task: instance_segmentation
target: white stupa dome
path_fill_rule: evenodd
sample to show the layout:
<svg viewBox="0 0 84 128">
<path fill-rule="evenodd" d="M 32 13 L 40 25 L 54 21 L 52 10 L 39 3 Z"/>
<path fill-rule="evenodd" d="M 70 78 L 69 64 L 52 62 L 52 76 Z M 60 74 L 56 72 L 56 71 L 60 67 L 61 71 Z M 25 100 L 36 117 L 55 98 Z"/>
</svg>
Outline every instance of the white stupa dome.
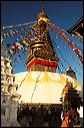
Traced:
<svg viewBox="0 0 84 128">
<path fill-rule="evenodd" d="M 62 91 L 66 84 L 66 78 L 67 80 L 72 82 L 74 87 L 76 87 L 78 91 L 82 91 L 82 87 L 79 82 L 75 79 L 67 75 L 55 73 L 49 72 L 32 71 L 28 72 L 23 72 L 15 74 L 15 83 L 18 84 L 18 88 L 17 92 L 22 95 L 21 96 L 21 97 L 19 101 L 19 102 L 23 101 L 25 103 L 34 103 L 51 104 L 61 104 L 60 100 Z"/>
</svg>

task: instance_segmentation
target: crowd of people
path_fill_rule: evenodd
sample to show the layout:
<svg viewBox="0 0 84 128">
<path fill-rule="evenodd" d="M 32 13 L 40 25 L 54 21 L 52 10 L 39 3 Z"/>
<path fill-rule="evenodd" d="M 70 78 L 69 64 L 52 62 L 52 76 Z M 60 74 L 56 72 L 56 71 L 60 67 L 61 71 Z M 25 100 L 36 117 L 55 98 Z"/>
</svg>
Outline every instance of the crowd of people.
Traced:
<svg viewBox="0 0 84 128">
<path fill-rule="evenodd" d="M 64 110 L 63 115 L 61 127 L 80 127 L 80 116 L 77 110 L 77 108 L 68 108 Z"/>
<path fill-rule="evenodd" d="M 21 126 L 30 127 L 58 127 L 56 128 L 61 127 L 67 127 L 80 126 L 79 115 L 79 114 L 76 109 L 66 109 L 63 111 L 61 107 L 47 106 L 41 105 L 37 107 L 29 107 L 27 103 L 27 106 L 22 108 L 18 109 L 18 114 L 17 119 Z"/>
</svg>

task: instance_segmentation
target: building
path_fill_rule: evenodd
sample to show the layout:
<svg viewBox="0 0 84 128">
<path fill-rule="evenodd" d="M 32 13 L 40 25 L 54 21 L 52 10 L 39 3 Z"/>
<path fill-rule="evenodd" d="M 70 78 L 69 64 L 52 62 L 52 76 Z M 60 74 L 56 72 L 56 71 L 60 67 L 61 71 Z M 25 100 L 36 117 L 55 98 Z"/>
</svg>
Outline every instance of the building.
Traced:
<svg viewBox="0 0 84 128">
<path fill-rule="evenodd" d="M 31 42 L 30 47 L 28 47 L 28 57 L 25 63 L 25 64 L 27 68 L 27 70 L 30 69 L 28 70 L 35 71 L 41 71 L 56 72 L 56 69 L 58 65 L 58 60 L 59 60 L 55 52 L 54 52 L 52 43 L 50 38 L 49 31 L 48 33 L 49 28 L 45 21 L 49 20 L 48 19 L 48 16 L 45 14 L 44 9 L 37 15 L 37 22 L 34 26 L 34 30 L 38 33 L 33 37 L 33 40 L 35 41 Z"/>
<path fill-rule="evenodd" d="M 83 17 L 79 19 L 68 31 L 70 34 L 73 34 L 78 36 L 79 37 L 83 38 L 84 35 L 83 30 Z"/>
<path fill-rule="evenodd" d="M 21 96 L 19 103 L 23 103 L 34 104 L 55 104 L 61 104 L 60 100 L 62 91 L 64 88 L 66 84 L 66 80 L 67 80 L 72 82 L 74 87 L 76 87 L 80 92 L 82 89 L 82 88 L 80 84 L 77 80 L 73 78 L 68 75 L 64 74 L 60 74 L 56 73 L 56 69 L 58 65 L 59 59 L 56 53 L 54 52 L 52 42 L 50 38 L 49 32 L 49 27 L 47 23 L 48 19 L 48 17 L 45 13 L 43 8 L 42 10 L 37 16 L 37 22 L 33 25 L 34 35 L 32 38 L 32 41 L 30 38 L 30 45 L 28 48 L 28 57 L 25 63 L 26 66 L 28 71 L 15 74 L 15 82 L 19 85 L 18 92 Z"/>
<path fill-rule="evenodd" d="M 17 121 L 17 115 L 18 101 L 20 97 L 20 95 L 16 92 L 17 88 L 17 84 L 14 83 L 15 77 L 13 74 L 12 65 L 12 64 L 11 60 L 10 60 L 4 56 L 6 52 L 6 50 L 5 52 L 3 48 L 2 51 L 4 52 L 1 52 L 1 125 L 2 127 L 9 126 L 9 127 L 14 126 L 20 126 Z"/>
<path fill-rule="evenodd" d="M 68 68 L 65 73 L 67 75 L 71 76 L 71 77 L 76 79 L 76 74 L 72 69 L 69 63 Z"/>
</svg>

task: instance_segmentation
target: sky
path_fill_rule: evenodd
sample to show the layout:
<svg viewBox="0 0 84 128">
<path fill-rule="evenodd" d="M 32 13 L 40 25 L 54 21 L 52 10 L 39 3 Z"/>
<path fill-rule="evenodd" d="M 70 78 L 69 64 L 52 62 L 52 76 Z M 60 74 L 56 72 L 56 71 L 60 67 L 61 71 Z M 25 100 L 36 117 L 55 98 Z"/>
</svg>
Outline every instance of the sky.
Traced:
<svg viewBox="0 0 84 128">
<path fill-rule="evenodd" d="M 42 7 L 44 7 L 44 9 L 50 21 L 57 26 L 65 30 L 67 30 L 73 26 L 83 15 L 83 2 L 81 1 L 2 1 L 1 4 L 1 22 L 3 26 L 7 26 L 21 24 L 27 23 L 31 22 L 36 21 L 37 14 L 41 11 Z M 18 69 L 18 64 L 14 69 L 14 73 L 25 71 L 26 71 L 26 69 L 24 65 L 24 61 L 21 61 L 19 65 L 20 65 Z M 78 71 L 80 71 L 81 76 L 79 76 L 77 75 L 78 80 L 82 85 L 83 83 L 83 76 L 82 72 L 84 72 L 78 68 Z M 23 55 L 23 57 L 26 61 L 25 55 Z"/>
</svg>

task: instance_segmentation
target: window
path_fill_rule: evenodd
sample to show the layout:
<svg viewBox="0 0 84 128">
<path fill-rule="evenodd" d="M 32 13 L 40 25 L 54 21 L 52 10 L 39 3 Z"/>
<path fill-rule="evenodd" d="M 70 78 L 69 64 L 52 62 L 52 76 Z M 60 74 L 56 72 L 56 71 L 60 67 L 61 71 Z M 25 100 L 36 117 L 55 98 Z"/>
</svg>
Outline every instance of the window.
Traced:
<svg viewBox="0 0 84 128">
<path fill-rule="evenodd" d="M 15 81 L 15 77 L 14 75 L 13 82 Z"/>
<path fill-rule="evenodd" d="M 10 78 L 8 77 L 6 77 L 7 82 L 9 83 L 10 82 Z"/>
<path fill-rule="evenodd" d="M 8 88 L 8 92 L 11 92 L 12 90 L 12 85 L 10 84 Z"/>
<path fill-rule="evenodd" d="M 11 71 L 12 75 L 13 73 L 13 68 Z"/>
<path fill-rule="evenodd" d="M 13 63 L 11 61 L 10 64 L 12 68 Z"/>
<path fill-rule="evenodd" d="M 5 60 L 4 64 L 7 65 L 8 62 Z"/>
<path fill-rule="evenodd" d="M 1 80 L 4 80 L 4 76 L 1 76 Z"/>
<path fill-rule="evenodd" d="M 6 73 L 11 73 L 9 69 L 6 67 L 5 70 Z"/>
</svg>

